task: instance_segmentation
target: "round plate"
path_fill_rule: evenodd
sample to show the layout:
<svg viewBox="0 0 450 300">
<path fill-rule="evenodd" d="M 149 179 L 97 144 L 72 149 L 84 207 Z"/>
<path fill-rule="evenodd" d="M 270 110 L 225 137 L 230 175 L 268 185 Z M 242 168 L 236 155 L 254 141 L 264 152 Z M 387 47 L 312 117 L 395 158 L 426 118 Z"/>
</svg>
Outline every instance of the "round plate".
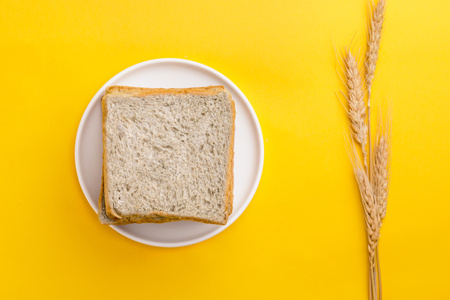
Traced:
<svg viewBox="0 0 450 300">
<path fill-rule="evenodd" d="M 77 174 L 82 190 L 93 209 L 97 212 L 102 173 L 102 123 L 101 98 L 108 86 L 117 85 L 158 88 L 178 88 L 197 87 L 213 85 L 223 85 L 232 95 L 235 102 L 236 112 L 235 148 L 234 171 L 234 209 L 228 220 L 227 224 L 222 226 L 187 221 L 183 221 L 161 224 L 145 224 L 113 225 L 112 228 L 121 234 L 135 241 L 150 245 L 164 247 L 176 247 L 189 245 L 203 241 L 219 233 L 229 226 L 239 217 L 249 204 L 257 188 L 262 173 L 264 152 L 262 132 L 256 114 L 248 101 L 239 88 L 223 75 L 211 68 L 196 62 L 179 59 L 157 59 L 140 63 L 124 70 L 108 81 L 95 95 L 85 110 L 78 129 L 75 146 L 75 159 Z"/>
</svg>

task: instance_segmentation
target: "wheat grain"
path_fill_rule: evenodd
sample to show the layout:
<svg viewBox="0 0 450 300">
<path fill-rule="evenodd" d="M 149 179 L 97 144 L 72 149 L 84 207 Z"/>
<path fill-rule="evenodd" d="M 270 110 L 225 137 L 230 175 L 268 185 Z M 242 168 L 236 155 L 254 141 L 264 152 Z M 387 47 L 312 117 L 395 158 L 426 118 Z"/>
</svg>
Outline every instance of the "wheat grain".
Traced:
<svg viewBox="0 0 450 300">
<path fill-rule="evenodd" d="M 348 103 L 348 115 L 351 122 L 352 135 L 356 142 L 358 142 L 361 146 L 364 159 L 364 165 L 367 171 L 367 143 L 368 127 L 366 121 L 366 110 L 362 86 L 362 82 L 360 73 L 356 59 L 353 55 L 350 50 L 347 50 L 346 56 L 344 61 L 347 92 L 346 99 Z"/>
<path fill-rule="evenodd" d="M 380 45 L 382 27 L 384 19 L 385 0 L 380 0 L 375 7 L 372 14 L 369 26 L 367 48 L 365 62 L 365 74 L 366 86 L 368 94 L 370 98 L 372 84 L 375 73 L 376 65 L 377 63 Z"/>
</svg>

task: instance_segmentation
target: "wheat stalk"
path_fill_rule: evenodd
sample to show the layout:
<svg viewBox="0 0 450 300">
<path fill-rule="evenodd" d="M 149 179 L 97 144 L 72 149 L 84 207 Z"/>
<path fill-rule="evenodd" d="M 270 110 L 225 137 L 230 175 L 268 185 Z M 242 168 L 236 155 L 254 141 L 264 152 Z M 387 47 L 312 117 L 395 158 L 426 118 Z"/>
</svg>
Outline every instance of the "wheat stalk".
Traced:
<svg viewBox="0 0 450 300">
<path fill-rule="evenodd" d="M 388 182 L 387 171 L 388 155 L 387 136 L 380 136 L 378 130 L 376 144 L 374 147 L 374 154 L 372 154 L 371 123 L 371 99 L 372 85 L 378 58 L 381 39 L 381 35 L 384 18 L 385 4 L 385 0 L 379 0 L 376 7 L 372 1 L 372 12 L 368 32 L 367 46 L 365 62 L 365 77 L 367 93 L 368 131 L 369 157 L 371 158 L 370 173 L 371 179 L 374 185 L 374 194 L 377 204 L 379 212 L 380 224 L 386 213 Z M 382 299 L 382 295 L 381 274 L 379 260 L 378 245 L 376 251 L 376 260 L 377 266 L 378 284 L 380 300 Z M 380 130 L 380 125 L 377 129 Z"/>
<path fill-rule="evenodd" d="M 347 90 L 346 99 L 348 103 L 347 113 L 351 122 L 350 156 L 361 196 L 368 241 L 369 263 L 369 294 L 371 300 L 382 299 L 381 280 L 378 253 L 378 245 L 382 221 L 386 214 L 387 200 L 389 188 L 389 162 L 390 140 L 390 122 L 379 122 L 373 152 L 372 150 L 370 101 L 373 81 L 379 53 L 382 27 L 384 19 L 385 0 L 379 0 L 377 4 L 373 4 L 372 14 L 369 23 L 367 49 L 364 64 L 365 87 L 367 92 L 367 107 L 365 102 L 361 75 L 358 68 L 358 62 L 350 50 L 346 51 L 344 62 L 345 83 Z M 360 145 L 363 156 L 363 164 L 356 148 L 355 142 Z M 366 164 L 368 156 L 370 165 Z"/>
<path fill-rule="evenodd" d="M 368 127 L 366 121 L 366 110 L 364 98 L 363 87 L 360 72 L 358 68 L 357 60 L 350 50 L 347 50 L 345 60 L 344 58 L 345 75 L 347 90 L 346 99 L 348 103 L 348 115 L 351 122 L 352 136 L 361 146 L 364 160 L 364 165 L 367 171 L 367 143 Z"/>
</svg>

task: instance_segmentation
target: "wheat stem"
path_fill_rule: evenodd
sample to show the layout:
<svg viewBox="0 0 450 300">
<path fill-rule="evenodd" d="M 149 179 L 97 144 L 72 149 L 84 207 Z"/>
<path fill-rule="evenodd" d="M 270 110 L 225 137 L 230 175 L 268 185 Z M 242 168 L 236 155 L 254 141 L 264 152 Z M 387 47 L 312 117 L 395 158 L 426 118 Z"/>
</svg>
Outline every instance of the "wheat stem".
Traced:
<svg viewBox="0 0 450 300">
<path fill-rule="evenodd" d="M 374 265 L 374 268 L 372 269 L 373 277 L 372 275 L 374 282 L 373 286 L 373 290 L 374 298 L 377 299 L 378 299 L 377 281 L 377 271 Z"/>
<path fill-rule="evenodd" d="M 379 251 L 378 246 L 377 244 L 376 253 L 377 270 L 378 280 L 379 298 L 379 300 L 382 300 L 382 289 L 381 278 L 381 274 L 379 258 Z"/>
</svg>

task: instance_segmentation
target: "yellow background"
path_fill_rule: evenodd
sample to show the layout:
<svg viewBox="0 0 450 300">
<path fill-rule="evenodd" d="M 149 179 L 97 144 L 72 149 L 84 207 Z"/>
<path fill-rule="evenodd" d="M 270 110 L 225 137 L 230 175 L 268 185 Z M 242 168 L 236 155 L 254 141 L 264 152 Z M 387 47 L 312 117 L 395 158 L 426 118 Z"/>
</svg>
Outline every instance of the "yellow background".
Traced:
<svg viewBox="0 0 450 300">
<path fill-rule="evenodd" d="M 367 299 L 367 254 L 362 210 L 356 185 L 344 145 L 346 117 L 334 93 L 342 87 L 336 74 L 333 42 L 338 48 L 350 44 L 357 50 L 364 45 L 367 4 L 366 0 L 241 1 L 0 1 L 0 83 L 2 96 L 0 114 L 1 143 L 0 152 L 1 217 L 0 288 L 2 299 L 107 299 L 116 298 L 279 299 Z M 107 226 L 102 226 L 82 193 L 75 171 L 74 150 L 76 131 L 83 112 L 96 91 L 116 73 L 138 62 L 165 57 L 186 58 L 208 65 L 230 78 L 247 96 L 259 117 L 265 141 L 265 165 L 259 188 L 249 207 L 231 227 L 207 241 L 188 247 L 169 249 L 146 246 L 123 237 Z M 378 68 L 373 89 L 373 101 L 390 100 L 393 111 L 393 149 L 391 194 L 380 243 L 384 299 L 450 299 L 450 191 L 450 90 L 450 1 L 389 0 Z"/>
</svg>

